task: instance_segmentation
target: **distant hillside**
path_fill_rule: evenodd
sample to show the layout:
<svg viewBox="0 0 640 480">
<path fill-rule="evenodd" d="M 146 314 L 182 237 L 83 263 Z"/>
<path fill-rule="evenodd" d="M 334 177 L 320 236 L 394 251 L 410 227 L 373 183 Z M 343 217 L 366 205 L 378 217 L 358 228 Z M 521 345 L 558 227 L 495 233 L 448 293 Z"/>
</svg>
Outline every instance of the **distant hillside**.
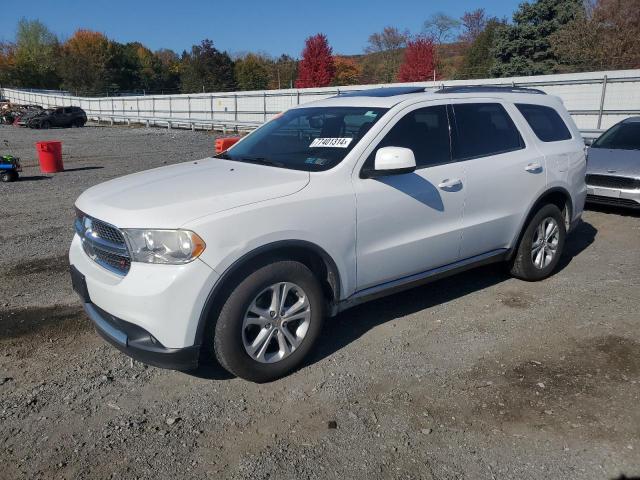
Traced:
<svg viewBox="0 0 640 480">
<path fill-rule="evenodd" d="M 387 83 L 396 81 L 396 77 L 398 66 L 402 63 L 404 55 L 404 49 L 399 49 L 394 51 L 380 52 L 343 56 L 354 60 L 361 66 L 363 71 L 361 81 L 362 84 L 376 83 Z M 437 46 L 439 70 L 437 73 L 439 79 L 452 79 L 461 65 L 464 57 L 465 44 L 461 42 L 450 43 Z"/>
</svg>

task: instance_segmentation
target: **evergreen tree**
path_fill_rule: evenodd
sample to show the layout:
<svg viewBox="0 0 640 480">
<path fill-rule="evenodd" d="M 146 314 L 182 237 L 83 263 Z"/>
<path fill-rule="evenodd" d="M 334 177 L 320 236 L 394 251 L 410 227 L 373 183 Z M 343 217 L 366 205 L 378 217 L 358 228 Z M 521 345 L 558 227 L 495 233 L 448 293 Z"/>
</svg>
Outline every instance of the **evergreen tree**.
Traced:
<svg viewBox="0 0 640 480">
<path fill-rule="evenodd" d="M 582 0 L 536 0 L 530 3 L 523 2 L 513 16 L 513 24 L 500 27 L 495 33 L 495 45 L 493 51 L 495 62 L 491 70 L 492 75 L 500 77 L 509 76 L 548 74 L 559 71 L 558 58 L 550 46 L 550 36 L 575 18 L 580 11 L 582 4 Z"/>
<path fill-rule="evenodd" d="M 458 78 L 466 79 L 479 78 L 489 78 L 491 75 L 491 70 L 494 64 L 495 60 L 492 54 L 495 44 L 496 31 L 505 24 L 495 19 L 490 19 L 486 26 L 477 36 L 467 51 L 462 64 L 457 74 Z"/>
<path fill-rule="evenodd" d="M 180 86 L 182 93 L 209 92 L 214 92 L 231 91 L 236 87 L 234 77 L 234 66 L 233 62 L 227 53 L 218 51 L 213 45 L 212 41 L 205 39 L 198 45 L 193 45 L 190 53 L 183 52 L 180 81 Z"/>
</svg>

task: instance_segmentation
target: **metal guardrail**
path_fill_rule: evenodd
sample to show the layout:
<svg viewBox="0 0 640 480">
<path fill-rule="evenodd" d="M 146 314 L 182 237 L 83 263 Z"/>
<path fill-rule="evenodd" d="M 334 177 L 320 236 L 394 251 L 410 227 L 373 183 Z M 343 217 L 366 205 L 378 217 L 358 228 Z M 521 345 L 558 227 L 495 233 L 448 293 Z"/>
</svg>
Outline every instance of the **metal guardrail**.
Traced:
<svg viewBox="0 0 640 480">
<path fill-rule="evenodd" d="M 262 125 L 263 122 L 237 121 L 198 120 L 187 118 L 143 116 L 115 115 L 103 114 L 95 115 L 87 113 L 88 118 L 99 122 L 106 121 L 113 125 L 119 123 L 130 125 L 132 124 L 142 124 L 147 127 L 156 126 L 165 126 L 169 129 L 176 128 L 188 128 L 195 131 L 196 129 L 213 130 L 219 130 L 226 134 L 229 128 L 236 132 L 246 132 L 251 131 Z"/>
<path fill-rule="evenodd" d="M 72 97 L 66 91 L 55 94 L 12 89 L 0 88 L 0 93 L 18 103 L 32 103 L 47 107 L 80 106 L 86 111 L 89 118 L 114 123 L 139 124 L 172 128 L 204 128 L 236 131 L 253 129 L 282 111 L 299 104 L 349 91 L 358 91 L 381 86 L 395 86 L 400 84 L 366 85 L 309 89 L 297 89 L 262 91 L 116 97 Z M 566 104 L 571 103 L 570 113 L 582 127 L 584 135 L 595 135 L 604 131 L 604 119 L 613 118 L 617 121 L 620 116 L 640 115 L 640 70 L 600 72 L 494 79 L 478 79 L 466 81 L 422 82 L 403 84 L 428 88 L 437 88 L 466 85 L 538 87 L 560 96 Z M 632 84 L 627 88 L 622 88 L 617 84 Z M 624 95 L 624 102 L 618 99 Z"/>
</svg>

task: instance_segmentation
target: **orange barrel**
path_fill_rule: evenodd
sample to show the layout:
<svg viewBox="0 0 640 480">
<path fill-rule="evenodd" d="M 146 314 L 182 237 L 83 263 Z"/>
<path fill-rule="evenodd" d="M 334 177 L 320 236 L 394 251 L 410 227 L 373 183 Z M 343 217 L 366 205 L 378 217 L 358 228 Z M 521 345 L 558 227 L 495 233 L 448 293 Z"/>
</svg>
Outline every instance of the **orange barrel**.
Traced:
<svg viewBox="0 0 640 480">
<path fill-rule="evenodd" d="M 217 154 L 227 150 L 241 139 L 241 137 L 229 137 L 225 138 L 219 138 L 215 140 L 215 153 Z"/>
<path fill-rule="evenodd" d="M 64 169 L 62 158 L 62 143 L 59 141 L 43 141 L 36 143 L 37 150 L 39 159 L 40 167 L 42 173 L 54 173 L 63 171 Z"/>
</svg>

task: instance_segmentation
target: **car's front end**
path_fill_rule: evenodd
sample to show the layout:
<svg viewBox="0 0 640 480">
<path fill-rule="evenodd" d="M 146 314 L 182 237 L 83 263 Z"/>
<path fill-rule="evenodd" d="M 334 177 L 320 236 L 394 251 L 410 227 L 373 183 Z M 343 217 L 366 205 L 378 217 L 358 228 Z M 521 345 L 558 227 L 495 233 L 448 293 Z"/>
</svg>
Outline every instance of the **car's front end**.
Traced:
<svg viewBox="0 0 640 480">
<path fill-rule="evenodd" d="M 76 201 L 75 235 L 70 248 L 69 257 L 74 288 L 82 299 L 86 312 L 102 336 L 125 353 L 146 363 L 167 368 L 186 370 L 197 366 L 201 340 L 201 319 L 207 300 L 220 276 L 207 255 L 207 237 L 213 245 L 225 236 L 216 226 L 215 215 L 241 206 L 293 194 L 309 183 L 309 173 L 217 159 L 204 159 L 159 168 L 118 178 L 88 189 Z M 197 228 L 189 227 L 189 221 L 200 219 Z"/>
<path fill-rule="evenodd" d="M 586 175 L 587 193 L 587 202 L 633 208 L 640 208 L 640 117 L 634 117 L 619 123 L 614 126 L 597 139 L 589 149 Z"/>
<path fill-rule="evenodd" d="M 591 173 L 586 175 L 587 191 L 587 202 L 608 205 L 640 209 L 640 177 L 636 178 L 609 174 L 597 174 Z"/>
<path fill-rule="evenodd" d="M 182 370 L 193 368 L 198 364 L 199 345 L 194 342 L 201 312 L 208 294 L 219 277 L 215 271 L 198 258 L 205 247 L 204 242 L 195 233 L 184 230 L 157 230 L 121 229 L 78 210 L 75 225 L 76 232 L 69 253 L 73 286 L 82 299 L 86 312 L 100 334 L 111 343 L 132 357 L 153 365 Z"/>
</svg>

